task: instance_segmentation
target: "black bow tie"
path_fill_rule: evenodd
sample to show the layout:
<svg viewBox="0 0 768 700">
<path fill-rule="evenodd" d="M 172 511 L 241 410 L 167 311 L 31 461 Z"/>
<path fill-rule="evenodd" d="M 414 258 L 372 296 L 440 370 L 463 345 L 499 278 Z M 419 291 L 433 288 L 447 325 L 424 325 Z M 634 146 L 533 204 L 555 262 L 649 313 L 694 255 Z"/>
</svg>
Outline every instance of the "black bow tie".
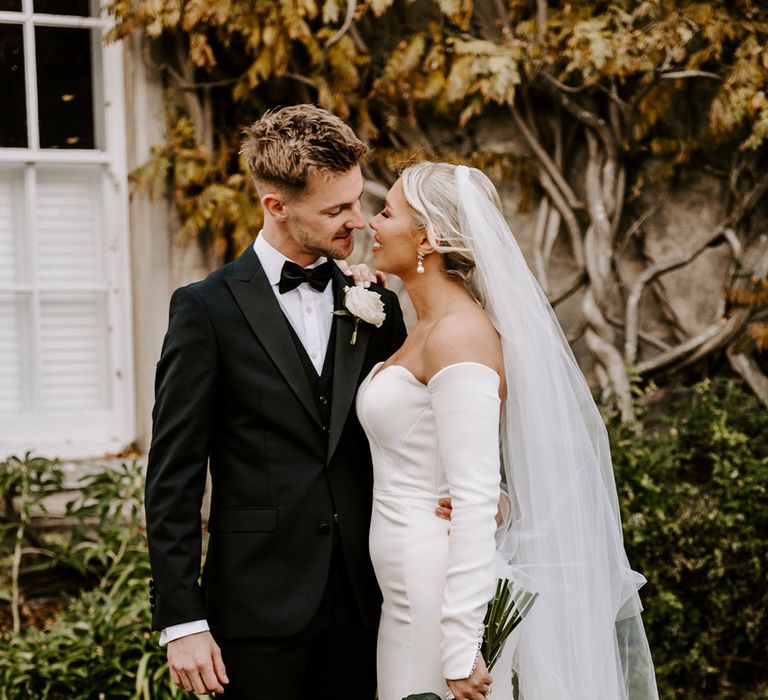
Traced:
<svg viewBox="0 0 768 700">
<path fill-rule="evenodd" d="M 332 277 L 333 264 L 330 259 L 325 262 L 313 268 L 303 268 L 294 262 L 288 261 L 285 262 L 282 269 L 278 287 L 281 295 L 296 288 L 303 283 L 308 283 L 310 286 L 319 291 L 324 291 Z"/>
</svg>

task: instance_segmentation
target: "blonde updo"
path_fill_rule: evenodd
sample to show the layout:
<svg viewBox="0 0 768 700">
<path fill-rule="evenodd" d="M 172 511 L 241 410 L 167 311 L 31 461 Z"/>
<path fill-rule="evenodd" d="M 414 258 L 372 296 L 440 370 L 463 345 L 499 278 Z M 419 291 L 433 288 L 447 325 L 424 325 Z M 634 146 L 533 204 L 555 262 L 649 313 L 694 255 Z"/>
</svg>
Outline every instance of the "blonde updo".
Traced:
<svg viewBox="0 0 768 700">
<path fill-rule="evenodd" d="M 429 243 L 442 257 L 443 269 L 447 275 L 458 277 L 472 296 L 482 303 L 474 278 L 475 262 L 470 245 L 462 233 L 458 205 L 459 201 L 455 171 L 458 166 L 448 163 L 421 162 L 405 169 L 401 174 L 404 195 L 418 226 L 425 228 Z M 502 211 L 500 199 L 494 185 L 482 171 L 469 167 L 470 181 L 483 192 L 498 210 Z"/>
</svg>

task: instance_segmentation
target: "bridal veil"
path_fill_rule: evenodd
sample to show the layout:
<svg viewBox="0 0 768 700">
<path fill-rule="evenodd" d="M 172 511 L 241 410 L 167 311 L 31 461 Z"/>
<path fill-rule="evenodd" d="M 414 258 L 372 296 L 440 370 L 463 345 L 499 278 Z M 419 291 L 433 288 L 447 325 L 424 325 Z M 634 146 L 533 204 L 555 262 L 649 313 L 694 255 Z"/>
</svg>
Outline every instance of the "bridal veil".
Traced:
<svg viewBox="0 0 768 700">
<path fill-rule="evenodd" d="M 503 216 L 495 188 L 481 171 L 461 165 L 420 163 L 406 170 L 409 191 L 419 194 L 427 180 L 437 176 L 451 190 L 444 194 L 459 204 L 460 236 L 446 245 L 464 246 L 476 263 L 471 282 L 501 338 L 507 386 L 500 427 L 502 464 L 512 506 L 499 537 L 499 552 L 515 587 L 538 593 L 538 598 L 521 624 L 511 669 L 494 668 L 494 674 L 516 671 L 520 700 L 656 700 L 658 696 L 651 657 L 642 622 L 638 590 L 646 580 L 631 568 L 625 552 L 607 431 L 589 388 L 546 297 L 528 267 L 520 249 Z"/>
</svg>

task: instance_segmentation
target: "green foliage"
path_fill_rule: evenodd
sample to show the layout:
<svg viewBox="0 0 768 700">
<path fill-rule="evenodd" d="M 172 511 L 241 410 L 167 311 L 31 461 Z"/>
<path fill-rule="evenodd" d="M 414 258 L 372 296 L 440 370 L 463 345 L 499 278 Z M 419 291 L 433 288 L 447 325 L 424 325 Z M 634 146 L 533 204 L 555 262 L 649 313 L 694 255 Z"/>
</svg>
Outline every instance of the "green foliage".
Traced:
<svg viewBox="0 0 768 700">
<path fill-rule="evenodd" d="M 182 695 L 171 682 L 163 650 L 149 631 L 151 622 L 147 585 L 150 574 L 144 533 L 140 525 L 143 485 L 142 469 L 136 462 L 106 469 L 81 479 L 81 495 L 67 506 L 67 514 L 76 520 L 70 540 L 49 542 L 50 556 L 58 571 L 68 568 L 97 576 L 98 585 L 72 598 L 64 612 L 46 629 L 28 629 L 0 640 L 0 699 L 25 698 L 87 700 L 98 698 L 132 698 L 139 700 L 174 698 Z M 48 467 L 56 474 L 54 463 L 37 459 L 34 464 Z"/>
<path fill-rule="evenodd" d="M 642 591 L 645 621 L 662 699 L 756 700 L 766 697 L 768 670 L 763 652 L 768 644 L 768 437 L 764 409 L 757 399 L 731 381 L 706 381 L 668 393 L 650 392 L 638 402 L 641 432 L 624 425 L 615 414 L 608 417 L 627 551 L 632 565 L 649 579 Z M 166 668 L 165 654 L 150 631 L 150 614 L 146 587 L 149 571 L 144 534 L 140 525 L 142 475 L 138 464 L 124 464 L 84 478 L 81 496 L 70 505 L 69 514 L 77 522 L 69 539 L 47 543 L 57 567 L 71 567 L 89 575 L 96 585 L 73 598 L 58 619 L 44 630 L 28 629 L 0 640 L 0 700 L 25 697 L 86 699 L 97 698 L 169 698 L 182 695 L 172 684 Z M 56 470 L 54 463 L 38 461 L 37 466 Z M 21 483 L 9 477 L 3 484 Z"/>
<path fill-rule="evenodd" d="M 24 542 L 28 536 L 27 529 L 34 510 L 44 514 L 46 510 L 44 500 L 49 495 L 62 489 L 64 476 L 61 468 L 56 462 L 40 457 L 32 458 L 28 452 L 23 459 L 12 456 L 0 464 L 0 493 L 4 500 L 5 521 L 0 523 L 0 541 L 4 540 L 9 534 L 12 538 L 12 545 L 8 557 L 11 561 L 9 583 L 0 590 L 0 595 L 5 598 L 10 598 L 15 632 L 20 631 L 20 594 L 19 581 L 22 559 L 25 553 Z M 10 596 L 6 591 L 10 588 Z"/>
<path fill-rule="evenodd" d="M 638 435 L 615 419 L 611 423 L 613 454 L 627 549 L 631 564 L 649 579 L 641 593 L 645 610 L 643 614 L 663 698 L 728 698 L 763 697 L 768 669 L 763 651 L 768 643 L 768 489 L 768 436 L 764 406 L 734 383 L 704 381 L 689 389 L 674 391 L 667 416 L 657 422 L 646 416 L 646 431 Z"/>
</svg>

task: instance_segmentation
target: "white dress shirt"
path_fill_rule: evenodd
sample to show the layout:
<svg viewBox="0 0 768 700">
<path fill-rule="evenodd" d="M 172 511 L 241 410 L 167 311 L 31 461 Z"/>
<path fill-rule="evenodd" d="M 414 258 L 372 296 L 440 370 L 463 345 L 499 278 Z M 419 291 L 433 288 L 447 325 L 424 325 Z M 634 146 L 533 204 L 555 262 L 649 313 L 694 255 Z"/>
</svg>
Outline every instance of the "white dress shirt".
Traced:
<svg viewBox="0 0 768 700">
<path fill-rule="evenodd" d="M 253 248 L 259 260 L 281 308 L 306 350 L 317 372 L 321 375 L 332 327 L 334 303 L 332 283 L 328 284 L 325 290 L 321 292 L 306 284 L 301 284 L 296 288 L 283 294 L 279 291 L 278 286 L 283 266 L 289 259 L 267 242 L 263 235 L 259 235 L 253 243 Z M 209 630 L 209 626 L 206 620 L 193 621 L 170 626 L 162 630 L 159 644 L 163 646 L 170 642 L 185 636 Z M 321 257 L 308 267 L 315 267 L 325 262 L 327 258 Z"/>
</svg>

